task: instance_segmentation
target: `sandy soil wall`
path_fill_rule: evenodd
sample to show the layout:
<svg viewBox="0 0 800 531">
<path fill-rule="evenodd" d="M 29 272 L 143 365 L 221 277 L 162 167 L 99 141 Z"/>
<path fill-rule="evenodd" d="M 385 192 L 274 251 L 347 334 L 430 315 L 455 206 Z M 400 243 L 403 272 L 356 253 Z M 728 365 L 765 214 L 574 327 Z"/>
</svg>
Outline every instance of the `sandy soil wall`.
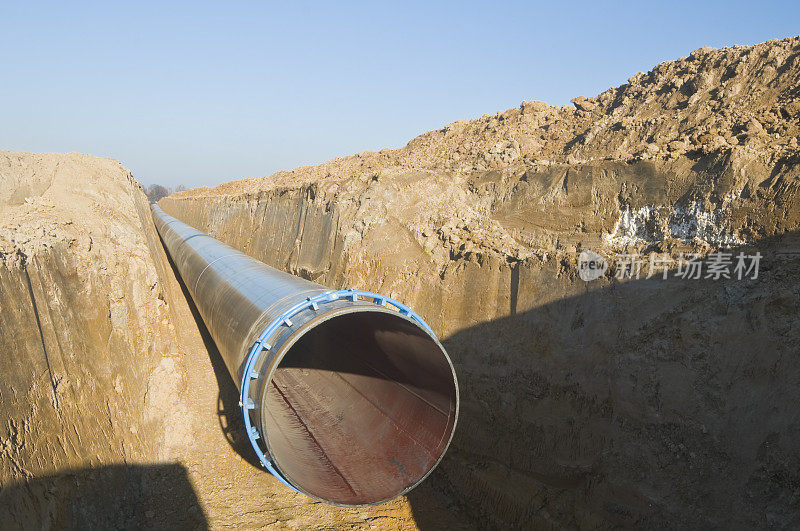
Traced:
<svg viewBox="0 0 800 531">
<path fill-rule="evenodd" d="M 171 480 L 179 503 L 194 496 L 183 467 L 169 464 L 180 431 L 173 428 L 170 410 L 181 402 L 176 392 L 185 384 L 176 359 L 175 334 L 145 238 L 139 211 L 149 208 L 138 184 L 118 162 L 80 155 L 42 155 L 0 152 L 0 296 L 0 419 L 0 453 L 3 465 L 0 469 L 0 513 L 5 526 L 16 527 L 79 526 L 81 522 L 114 527 L 144 524 L 146 512 L 173 513 L 162 495 Z M 115 502 L 108 499 L 111 492 L 118 494 Z M 85 489 L 86 496 L 74 495 Z"/>
</svg>

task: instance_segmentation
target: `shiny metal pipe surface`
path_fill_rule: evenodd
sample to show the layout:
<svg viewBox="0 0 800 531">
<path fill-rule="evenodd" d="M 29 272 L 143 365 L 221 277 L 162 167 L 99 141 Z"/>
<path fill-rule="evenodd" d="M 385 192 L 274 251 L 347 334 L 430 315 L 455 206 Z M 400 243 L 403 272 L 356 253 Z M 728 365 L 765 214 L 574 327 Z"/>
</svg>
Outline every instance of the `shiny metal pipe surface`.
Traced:
<svg viewBox="0 0 800 531">
<path fill-rule="evenodd" d="M 440 461 L 452 438 L 458 414 L 458 389 L 455 372 L 446 351 L 423 320 L 405 305 L 377 294 L 356 290 L 333 290 L 270 267 L 177 220 L 153 205 L 153 218 L 164 245 L 240 390 L 242 413 L 247 434 L 262 464 L 284 484 L 319 500 L 337 505 L 356 506 L 380 503 L 406 493 L 423 480 Z"/>
</svg>

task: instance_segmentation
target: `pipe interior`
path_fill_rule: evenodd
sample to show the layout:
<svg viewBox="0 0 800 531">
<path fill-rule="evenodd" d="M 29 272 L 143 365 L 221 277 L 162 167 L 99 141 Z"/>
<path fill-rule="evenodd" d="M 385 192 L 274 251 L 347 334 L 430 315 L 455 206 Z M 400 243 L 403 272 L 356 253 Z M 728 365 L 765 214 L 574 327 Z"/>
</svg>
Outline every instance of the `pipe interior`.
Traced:
<svg viewBox="0 0 800 531">
<path fill-rule="evenodd" d="M 277 367 L 265 394 L 262 421 L 270 453 L 283 474 L 300 489 L 322 500 L 345 505 L 361 505 L 381 502 L 401 494 L 419 482 L 437 462 L 446 449 L 455 424 L 457 401 L 456 384 L 446 353 L 428 334 L 406 319 L 383 311 L 361 311 L 337 315 L 310 329 L 295 342 Z"/>
</svg>

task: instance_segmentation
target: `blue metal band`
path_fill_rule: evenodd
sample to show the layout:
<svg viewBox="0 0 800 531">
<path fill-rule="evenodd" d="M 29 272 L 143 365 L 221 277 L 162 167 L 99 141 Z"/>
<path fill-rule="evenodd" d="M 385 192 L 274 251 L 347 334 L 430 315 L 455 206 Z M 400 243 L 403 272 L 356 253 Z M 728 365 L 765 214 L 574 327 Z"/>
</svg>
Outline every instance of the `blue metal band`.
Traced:
<svg viewBox="0 0 800 531">
<path fill-rule="evenodd" d="M 272 348 L 266 342 L 278 328 L 284 325 L 291 326 L 291 318 L 303 311 L 310 309 L 316 312 L 320 304 L 324 304 L 348 297 L 353 302 L 361 300 L 385 307 L 389 305 L 394 306 L 400 314 L 409 318 L 416 322 L 433 336 L 433 332 L 423 319 L 408 307 L 390 298 L 367 291 L 366 290 L 330 290 L 300 302 L 289 308 L 270 323 L 256 341 L 250 351 L 246 361 L 242 379 L 240 401 L 246 432 L 253 448 L 260 461 L 268 471 L 285 485 L 294 490 L 300 492 L 285 478 L 278 471 L 271 461 L 263 452 L 256 441 L 261 436 L 255 426 L 251 423 L 249 411 L 256 407 L 249 395 L 250 380 L 258 378 L 258 374 L 253 370 L 262 351 Z"/>
</svg>

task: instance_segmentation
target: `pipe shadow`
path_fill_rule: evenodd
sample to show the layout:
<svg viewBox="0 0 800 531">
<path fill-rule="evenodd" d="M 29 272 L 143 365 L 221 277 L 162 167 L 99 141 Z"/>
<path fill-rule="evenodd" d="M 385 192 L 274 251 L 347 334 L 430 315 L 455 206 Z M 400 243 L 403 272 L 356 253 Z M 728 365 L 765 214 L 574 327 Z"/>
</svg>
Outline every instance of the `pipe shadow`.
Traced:
<svg viewBox="0 0 800 531">
<path fill-rule="evenodd" d="M 164 248 L 166 257 L 194 319 L 196 325 L 200 333 L 214 372 L 219 391 L 217 402 L 217 414 L 221 430 L 229 444 L 237 454 L 254 467 L 263 470 L 262 466 L 250 443 L 246 433 L 239 403 L 240 395 L 239 390 L 231 375 L 186 286 L 177 268 L 159 235 L 159 240 Z"/>
<path fill-rule="evenodd" d="M 3 529 L 209 529 L 208 523 L 185 468 L 178 464 L 156 464 L 152 465 L 114 465 L 65 471 L 51 476 L 33 478 L 0 486 L 0 519 Z"/>
<path fill-rule="evenodd" d="M 442 341 L 456 366 L 461 393 L 461 411 L 454 441 L 441 464 L 426 481 L 443 501 L 433 502 L 431 492 L 418 489 L 407 494 L 419 529 L 442 529 L 444 520 L 431 506 L 445 504 L 454 518 L 462 516 L 475 528 L 741 527 L 795 528 L 800 524 L 800 412 L 800 248 L 800 233 L 792 232 L 731 251 L 763 254 L 758 279 L 691 280 L 673 277 L 620 281 L 606 279 L 587 283 L 557 280 L 557 271 L 526 263 L 519 273 L 519 305 L 531 309 L 460 331 Z M 549 292 L 564 293 L 566 285 L 573 295 L 536 304 Z"/>
</svg>

